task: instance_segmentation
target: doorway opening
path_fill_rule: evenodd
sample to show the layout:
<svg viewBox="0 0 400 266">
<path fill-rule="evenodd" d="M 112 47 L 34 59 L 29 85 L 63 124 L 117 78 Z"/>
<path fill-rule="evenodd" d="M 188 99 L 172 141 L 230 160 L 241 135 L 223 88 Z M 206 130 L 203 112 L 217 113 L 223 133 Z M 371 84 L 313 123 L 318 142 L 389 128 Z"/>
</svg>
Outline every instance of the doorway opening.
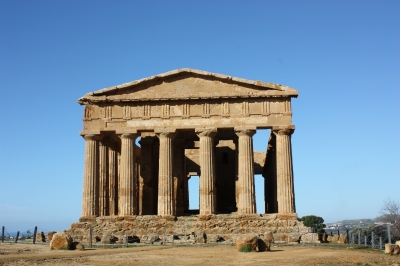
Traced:
<svg viewBox="0 0 400 266">
<path fill-rule="evenodd" d="M 189 203 L 189 212 L 193 214 L 198 214 L 199 212 L 199 190 L 200 186 L 199 181 L 199 176 L 191 176 L 188 181 L 188 185 Z"/>
</svg>

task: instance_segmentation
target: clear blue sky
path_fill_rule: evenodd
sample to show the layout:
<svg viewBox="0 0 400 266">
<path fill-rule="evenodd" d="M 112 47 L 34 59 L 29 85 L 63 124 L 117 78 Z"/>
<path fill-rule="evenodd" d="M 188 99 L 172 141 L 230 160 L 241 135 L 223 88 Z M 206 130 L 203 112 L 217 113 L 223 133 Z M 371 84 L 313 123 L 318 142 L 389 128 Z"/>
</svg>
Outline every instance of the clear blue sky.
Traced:
<svg viewBox="0 0 400 266">
<path fill-rule="evenodd" d="M 192 68 L 249 79 L 282 84 L 298 89 L 299 97 L 292 102 L 296 130 L 292 137 L 296 203 L 299 216 L 314 214 L 322 217 L 328 222 L 349 218 L 375 218 L 385 199 L 400 200 L 400 137 L 400 103 L 400 1 L 153 1 L 11 1 L 0 0 L 0 168 L 0 223 L 10 231 L 23 230 L 37 226 L 43 230 L 59 230 L 67 228 L 79 219 L 81 212 L 84 146 L 84 141 L 79 135 L 82 125 L 83 108 L 76 100 L 88 92 L 180 68 Z M 265 151 L 268 136 L 267 132 L 259 132 L 254 137 L 255 149 Z M 257 199 L 260 208 L 263 200 L 258 190 Z M 263 178 L 256 177 L 258 188 Z"/>
</svg>

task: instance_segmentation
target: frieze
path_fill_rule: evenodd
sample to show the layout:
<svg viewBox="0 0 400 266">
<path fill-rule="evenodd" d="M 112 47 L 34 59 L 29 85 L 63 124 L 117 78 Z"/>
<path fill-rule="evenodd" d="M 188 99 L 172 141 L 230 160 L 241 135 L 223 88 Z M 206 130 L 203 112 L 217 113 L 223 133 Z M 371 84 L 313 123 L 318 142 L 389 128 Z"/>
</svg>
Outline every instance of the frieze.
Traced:
<svg viewBox="0 0 400 266">
<path fill-rule="evenodd" d="M 87 105 L 84 112 L 84 121 L 88 121 L 96 119 L 104 119 L 108 122 L 117 119 L 122 119 L 127 121 L 132 120 L 152 120 L 161 118 L 164 119 L 182 119 L 205 118 L 213 117 L 230 118 L 235 118 L 259 116 L 283 115 L 287 116 L 291 116 L 291 104 L 290 100 L 283 98 L 277 98 L 273 99 L 266 98 L 262 99 L 246 100 L 233 99 L 222 101 L 200 101 L 202 100 L 187 102 L 182 104 L 178 101 L 155 103 L 148 102 L 142 104 L 116 105 L 112 106 L 108 105 L 101 106 L 95 105 Z"/>
</svg>

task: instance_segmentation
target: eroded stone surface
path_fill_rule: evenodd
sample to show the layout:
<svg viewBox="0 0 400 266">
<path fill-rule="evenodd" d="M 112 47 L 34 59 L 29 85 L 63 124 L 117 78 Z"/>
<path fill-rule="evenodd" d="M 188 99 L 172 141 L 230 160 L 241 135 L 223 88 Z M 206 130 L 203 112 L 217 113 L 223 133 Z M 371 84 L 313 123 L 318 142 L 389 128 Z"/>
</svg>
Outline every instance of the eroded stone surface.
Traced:
<svg viewBox="0 0 400 266">
<path fill-rule="evenodd" d="M 50 243 L 50 249 L 58 250 L 61 249 L 72 249 L 73 240 L 71 236 L 65 232 L 61 232 L 54 234 Z"/>
<path fill-rule="evenodd" d="M 264 215 L 244 215 L 232 214 L 228 215 L 210 215 L 206 221 L 199 216 L 187 216 L 177 217 L 176 220 L 167 220 L 160 216 L 134 216 L 121 218 L 119 217 L 97 218 L 95 223 L 81 222 L 72 224 L 71 229 L 67 231 L 77 241 L 87 243 L 89 238 L 89 228 L 92 227 L 93 231 L 93 237 L 97 237 L 101 238 L 104 234 L 112 235 L 118 239 L 117 243 L 122 243 L 125 236 L 137 236 L 141 243 L 150 243 L 159 242 L 164 239 L 164 235 L 169 236 L 175 236 L 174 240 L 178 243 L 234 243 L 235 239 L 238 235 L 252 233 L 250 234 L 258 235 L 265 240 L 272 242 L 276 240 L 284 243 L 293 242 L 301 236 L 309 233 L 309 228 L 304 226 L 303 223 L 296 219 L 290 220 L 282 220 L 278 218 L 276 214 Z"/>
<path fill-rule="evenodd" d="M 238 251 L 242 251 L 243 249 L 247 247 L 251 251 L 257 251 L 258 249 L 258 240 L 259 240 L 257 236 L 253 234 L 244 234 L 239 236 L 235 239 L 236 245 L 236 247 Z"/>
</svg>

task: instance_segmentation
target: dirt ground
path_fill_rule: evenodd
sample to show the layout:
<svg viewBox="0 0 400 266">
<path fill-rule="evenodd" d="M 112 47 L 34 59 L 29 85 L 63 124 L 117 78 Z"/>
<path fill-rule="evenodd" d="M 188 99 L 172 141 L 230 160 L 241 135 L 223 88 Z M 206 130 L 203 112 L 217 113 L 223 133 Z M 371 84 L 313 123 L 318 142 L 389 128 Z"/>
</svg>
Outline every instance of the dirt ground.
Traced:
<svg viewBox="0 0 400 266">
<path fill-rule="evenodd" d="M 242 253 L 237 251 L 234 246 L 218 246 L 204 245 L 182 246 L 137 246 L 126 248 L 117 248 L 109 249 L 99 248 L 87 249 L 83 251 L 55 251 L 50 250 L 48 245 L 16 244 L 0 243 L 0 265 L 22 265 L 66 265 L 70 266 L 77 265 L 93 265 L 97 266 L 108 265 L 118 266 L 123 265 L 365 265 L 385 265 L 400 266 L 400 256 L 389 256 L 378 250 L 366 249 L 355 249 L 345 245 L 341 246 L 331 246 L 327 245 L 309 246 L 300 245 L 288 246 L 272 246 L 271 252 L 258 252 Z"/>
</svg>

